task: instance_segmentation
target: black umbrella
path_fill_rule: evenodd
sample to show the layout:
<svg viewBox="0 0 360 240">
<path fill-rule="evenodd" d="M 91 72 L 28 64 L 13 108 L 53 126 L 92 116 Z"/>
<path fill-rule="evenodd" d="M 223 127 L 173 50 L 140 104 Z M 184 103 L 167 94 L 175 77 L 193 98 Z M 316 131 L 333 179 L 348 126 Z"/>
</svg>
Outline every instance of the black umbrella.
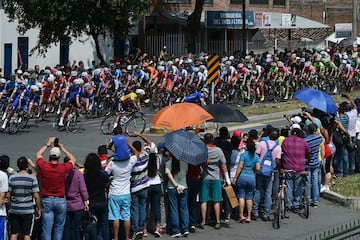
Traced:
<svg viewBox="0 0 360 240">
<path fill-rule="evenodd" d="M 337 47 L 340 49 L 346 48 L 345 49 L 349 47 L 352 48 L 353 48 L 355 42 L 356 44 L 357 40 L 358 39 L 352 38 L 346 38 L 342 40 L 341 40 L 338 45 Z"/>
<path fill-rule="evenodd" d="M 239 109 L 226 104 L 211 104 L 213 105 L 208 105 L 204 108 L 214 117 L 214 121 L 222 123 L 233 122 L 244 122 L 248 120 L 248 119 Z"/>
</svg>

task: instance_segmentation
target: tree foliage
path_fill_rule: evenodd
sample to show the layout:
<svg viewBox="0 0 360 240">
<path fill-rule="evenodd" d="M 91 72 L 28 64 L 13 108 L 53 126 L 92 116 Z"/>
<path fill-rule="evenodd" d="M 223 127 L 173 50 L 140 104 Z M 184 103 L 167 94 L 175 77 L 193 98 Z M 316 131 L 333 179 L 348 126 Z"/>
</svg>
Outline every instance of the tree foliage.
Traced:
<svg viewBox="0 0 360 240">
<path fill-rule="evenodd" d="M 81 0 L 3 0 L 3 6 L 6 13 L 11 21 L 19 20 L 18 31 L 23 34 L 30 29 L 37 27 L 40 29 L 37 45 L 31 51 L 33 54 L 36 50 L 40 55 L 45 55 L 51 44 L 57 43 L 63 39 L 67 39 L 78 38 L 84 34 L 90 36 L 94 39 L 97 56 L 101 62 L 105 62 L 99 46 L 99 40 L 101 37 L 105 38 L 108 33 L 111 37 L 122 38 L 128 35 L 134 21 L 134 23 L 144 15 L 148 8 L 148 0 L 89 0 L 85 1 Z"/>
</svg>

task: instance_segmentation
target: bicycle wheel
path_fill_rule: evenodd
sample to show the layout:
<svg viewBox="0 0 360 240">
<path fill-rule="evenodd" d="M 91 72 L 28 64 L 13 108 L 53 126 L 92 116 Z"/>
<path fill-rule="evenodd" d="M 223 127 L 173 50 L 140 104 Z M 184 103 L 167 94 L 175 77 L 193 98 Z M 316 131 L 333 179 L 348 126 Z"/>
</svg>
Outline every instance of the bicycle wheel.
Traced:
<svg viewBox="0 0 360 240">
<path fill-rule="evenodd" d="M 67 121 L 66 126 L 66 131 L 68 132 L 75 133 L 82 130 L 83 119 L 82 118 L 78 113 L 77 115 L 75 115 L 70 119 Z"/>
<path fill-rule="evenodd" d="M 275 229 L 279 229 L 280 227 L 281 210 L 281 196 L 280 194 L 282 193 L 278 193 L 278 196 L 276 200 L 276 203 L 274 211 L 274 217 L 272 223 L 272 227 Z"/>
<path fill-rule="evenodd" d="M 309 218 L 309 204 L 310 206 L 308 195 L 306 186 L 303 187 L 302 202 L 302 211 L 301 215 L 307 219 Z"/>
<path fill-rule="evenodd" d="M 8 126 L 9 130 L 8 128 L 8 133 L 11 135 L 13 135 L 17 133 L 21 127 L 22 126 L 21 121 L 19 123 L 19 117 L 20 116 L 17 115 L 13 116 L 10 120 L 8 124 L 9 124 Z"/>
<path fill-rule="evenodd" d="M 101 132 L 106 135 L 112 134 L 114 127 L 114 123 L 116 116 L 116 115 L 109 113 L 104 117 L 104 118 L 101 123 Z"/>
<path fill-rule="evenodd" d="M 146 125 L 146 122 L 142 115 L 139 113 L 137 112 L 132 115 L 132 117 L 126 122 L 125 127 L 125 131 L 129 136 L 133 136 L 133 132 L 138 132 L 143 133 L 145 129 Z"/>
</svg>

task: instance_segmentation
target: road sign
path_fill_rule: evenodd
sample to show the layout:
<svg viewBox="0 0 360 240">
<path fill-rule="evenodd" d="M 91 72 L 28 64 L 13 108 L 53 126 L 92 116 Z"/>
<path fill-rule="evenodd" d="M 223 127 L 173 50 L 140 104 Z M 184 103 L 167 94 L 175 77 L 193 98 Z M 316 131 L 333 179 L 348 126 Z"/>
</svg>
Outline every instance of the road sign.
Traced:
<svg viewBox="0 0 360 240">
<path fill-rule="evenodd" d="M 215 83 L 219 82 L 219 78 L 220 68 L 219 69 L 220 63 L 220 59 L 219 55 L 215 54 L 208 56 L 208 61 L 207 65 L 208 73 L 207 82 L 209 83 L 214 81 Z"/>
</svg>

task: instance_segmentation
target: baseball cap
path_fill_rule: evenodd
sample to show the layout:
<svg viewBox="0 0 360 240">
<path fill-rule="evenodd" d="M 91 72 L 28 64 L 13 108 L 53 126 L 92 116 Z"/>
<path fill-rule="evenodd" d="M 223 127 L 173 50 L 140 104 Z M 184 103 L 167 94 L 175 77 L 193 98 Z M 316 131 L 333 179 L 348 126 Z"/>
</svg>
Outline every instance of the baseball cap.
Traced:
<svg viewBox="0 0 360 240">
<path fill-rule="evenodd" d="M 257 130 L 253 129 L 251 130 L 250 130 L 248 134 L 249 134 L 250 137 L 257 137 L 258 135 L 258 134 Z"/>
<path fill-rule="evenodd" d="M 298 116 L 294 116 L 296 117 L 292 117 L 291 120 L 293 122 L 297 124 L 301 123 L 302 119 Z"/>
<path fill-rule="evenodd" d="M 292 125 L 291 128 L 292 129 L 300 129 L 301 131 L 301 128 L 299 124 L 296 123 Z"/>
<path fill-rule="evenodd" d="M 50 156 L 52 156 L 56 158 L 60 158 L 61 152 L 60 148 L 58 147 L 53 147 L 50 151 Z"/>
<path fill-rule="evenodd" d="M 234 131 L 232 136 L 235 137 L 241 137 L 242 135 L 242 134 L 241 130 L 236 130 Z"/>
</svg>

